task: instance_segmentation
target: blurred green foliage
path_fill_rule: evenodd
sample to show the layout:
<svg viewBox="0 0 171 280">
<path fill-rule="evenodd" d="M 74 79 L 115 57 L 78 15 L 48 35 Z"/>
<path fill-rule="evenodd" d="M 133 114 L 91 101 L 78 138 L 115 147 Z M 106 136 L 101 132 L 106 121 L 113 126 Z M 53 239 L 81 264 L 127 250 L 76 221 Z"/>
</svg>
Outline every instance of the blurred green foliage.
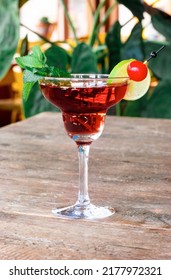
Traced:
<svg viewBox="0 0 171 280">
<path fill-rule="evenodd" d="M 101 0 L 99 5 L 96 11 L 92 11 L 94 22 L 90 36 L 87 43 L 78 40 L 74 25 L 66 8 L 64 0 L 60 0 L 64 7 L 65 14 L 73 34 L 75 46 L 68 52 L 57 44 L 51 43 L 51 45 L 46 51 L 46 53 L 49 63 L 74 73 L 82 72 L 87 73 L 109 73 L 114 66 L 120 61 L 124 59 L 134 58 L 142 61 L 148 58 L 151 52 L 159 49 L 163 45 L 168 46 L 157 58 L 150 60 L 149 65 L 152 75 L 159 83 L 142 98 L 133 102 L 129 102 L 123 101 L 118 104 L 120 114 L 126 116 L 131 116 L 159 118 L 171 118 L 171 81 L 170 77 L 171 69 L 171 16 L 160 10 L 144 3 L 140 0 L 131 0 L 133 1 L 122 0 L 114 1 L 107 11 L 105 17 L 100 21 L 100 12 L 107 0 Z M 0 0 L 0 65 L 0 79 L 4 76 L 10 66 L 12 59 L 17 47 L 19 36 L 19 22 L 18 9 L 28 1 L 8 0 Z M 115 22 L 106 35 L 105 42 L 100 42 L 99 37 L 99 32 L 101 27 L 107 20 L 110 14 L 117 4 L 122 4 L 129 9 L 138 20 L 138 22 L 132 29 L 130 35 L 125 42 L 122 41 L 121 32 L 123 27 L 118 20 Z M 36 114 L 43 111 L 52 110 L 56 110 L 44 98 L 41 94 L 37 84 L 33 89 L 28 102 L 23 104 L 26 117 Z M 147 41 L 143 39 L 143 28 L 142 21 L 144 17 L 144 11 L 150 15 L 153 27 L 165 38 L 163 42 L 157 41 Z M 21 55 L 26 54 L 28 46 L 26 37 L 21 46 Z"/>
</svg>

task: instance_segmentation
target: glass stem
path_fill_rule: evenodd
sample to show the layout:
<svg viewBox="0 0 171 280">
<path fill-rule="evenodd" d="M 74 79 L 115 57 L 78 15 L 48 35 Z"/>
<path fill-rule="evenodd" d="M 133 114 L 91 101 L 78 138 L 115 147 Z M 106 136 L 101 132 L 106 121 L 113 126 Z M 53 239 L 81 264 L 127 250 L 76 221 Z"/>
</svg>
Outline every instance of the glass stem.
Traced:
<svg viewBox="0 0 171 280">
<path fill-rule="evenodd" d="M 88 164 L 89 152 L 90 146 L 88 145 L 84 145 L 84 144 L 78 146 L 78 150 L 79 166 L 79 188 L 78 199 L 77 204 L 79 204 L 79 206 L 86 206 L 91 203 L 90 202 L 90 201 L 88 193 Z"/>
</svg>

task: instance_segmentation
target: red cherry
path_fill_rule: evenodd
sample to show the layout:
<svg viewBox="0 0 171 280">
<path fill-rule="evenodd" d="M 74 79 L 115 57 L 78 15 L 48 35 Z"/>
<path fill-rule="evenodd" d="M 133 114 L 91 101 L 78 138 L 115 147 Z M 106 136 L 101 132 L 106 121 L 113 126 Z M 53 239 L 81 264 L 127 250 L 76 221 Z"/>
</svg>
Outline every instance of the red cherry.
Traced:
<svg viewBox="0 0 171 280">
<path fill-rule="evenodd" d="M 139 82 L 140 81 L 144 80 L 146 78 L 148 71 L 147 67 L 143 62 L 136 60 L 133 61 L 129 63 L 127 68 L 127 72 L 131 80 Z"/>
</svg>

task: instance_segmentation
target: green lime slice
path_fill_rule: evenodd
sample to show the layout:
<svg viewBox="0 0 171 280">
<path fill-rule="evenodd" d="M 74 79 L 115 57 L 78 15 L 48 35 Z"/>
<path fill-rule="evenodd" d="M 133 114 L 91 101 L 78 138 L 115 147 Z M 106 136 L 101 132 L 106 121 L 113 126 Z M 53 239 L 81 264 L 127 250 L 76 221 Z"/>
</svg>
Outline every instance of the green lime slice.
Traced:
<svg viewBox="0 0 171 280">
<path fill-rule="evenodd" d="M 125 100 L 131 101 L 136 100 L 142 97 L 148 90 L 150 85 L 151 79 L 150 73 L 148 69 L 148 73 L 145 79 L 141 81 L 137 82 L 132 80 L 129 80 L 128 88 L 124 97 Z M 112 78 L 117 77 L 123 77 L 124 80 L 124 77 L 128 77 L 127 68 L 127 67 L 130 62 L 136 60 L 134 59 L 130 59 L 128 60 L 124 60 L 118 63 L 112 70 L 109 75 L 108 82 L 108 83 L 112 83 Z"/>
</svg>

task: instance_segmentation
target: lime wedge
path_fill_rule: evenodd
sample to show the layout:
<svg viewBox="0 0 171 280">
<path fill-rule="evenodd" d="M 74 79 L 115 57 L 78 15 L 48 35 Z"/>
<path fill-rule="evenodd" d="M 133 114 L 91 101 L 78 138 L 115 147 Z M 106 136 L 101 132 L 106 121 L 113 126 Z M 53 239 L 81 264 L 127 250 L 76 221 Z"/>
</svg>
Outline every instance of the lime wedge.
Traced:
<svg viewBox="0 0 171 280">
<path fill-rule="evenodd" d="M 129 82 L 126 93 L 123 99 L 130 101 L 136 100 L 142 97 L 148 90 L 150 85 L 151 79 L 150 73 L 148 69 L 148 73 L 145 79 L 141 81 L 137 82 L 138 81 L 129 80 Z M 128 77 L 127 68 L 127 67 L 130 62 L 136 60 L 134 59 L 130 59 L 128 60 L 124 60 L 118 63 L 112 70 L 109 75 L 109 83 L 112 83 L 112 78 L 117 77 L 123 77 L 124 80 L 124 77 Z"/>
<path fill-rule="evenodd" d="M 125 95 L 123 99 L 130 101 L 136 100 L 140 98 L 145 95 L 149 88 L 151 80 L 151 78 L 149 70 L 148 71 L 147 77 L 143 80 L 139 82 L 137 82 L 132 80 L 131 79 L 129 84 Z"/>
<path fill-rule="evenodd" d="M 109 75 L 109 79 L 111 77 L 128 77 L 127 68 L 127 67 L 130 62 L 136 60 L 134 59 L 130 59 L 128 60 L 123 60 L 116 65 L 112 70 Z"/>
</svg>

